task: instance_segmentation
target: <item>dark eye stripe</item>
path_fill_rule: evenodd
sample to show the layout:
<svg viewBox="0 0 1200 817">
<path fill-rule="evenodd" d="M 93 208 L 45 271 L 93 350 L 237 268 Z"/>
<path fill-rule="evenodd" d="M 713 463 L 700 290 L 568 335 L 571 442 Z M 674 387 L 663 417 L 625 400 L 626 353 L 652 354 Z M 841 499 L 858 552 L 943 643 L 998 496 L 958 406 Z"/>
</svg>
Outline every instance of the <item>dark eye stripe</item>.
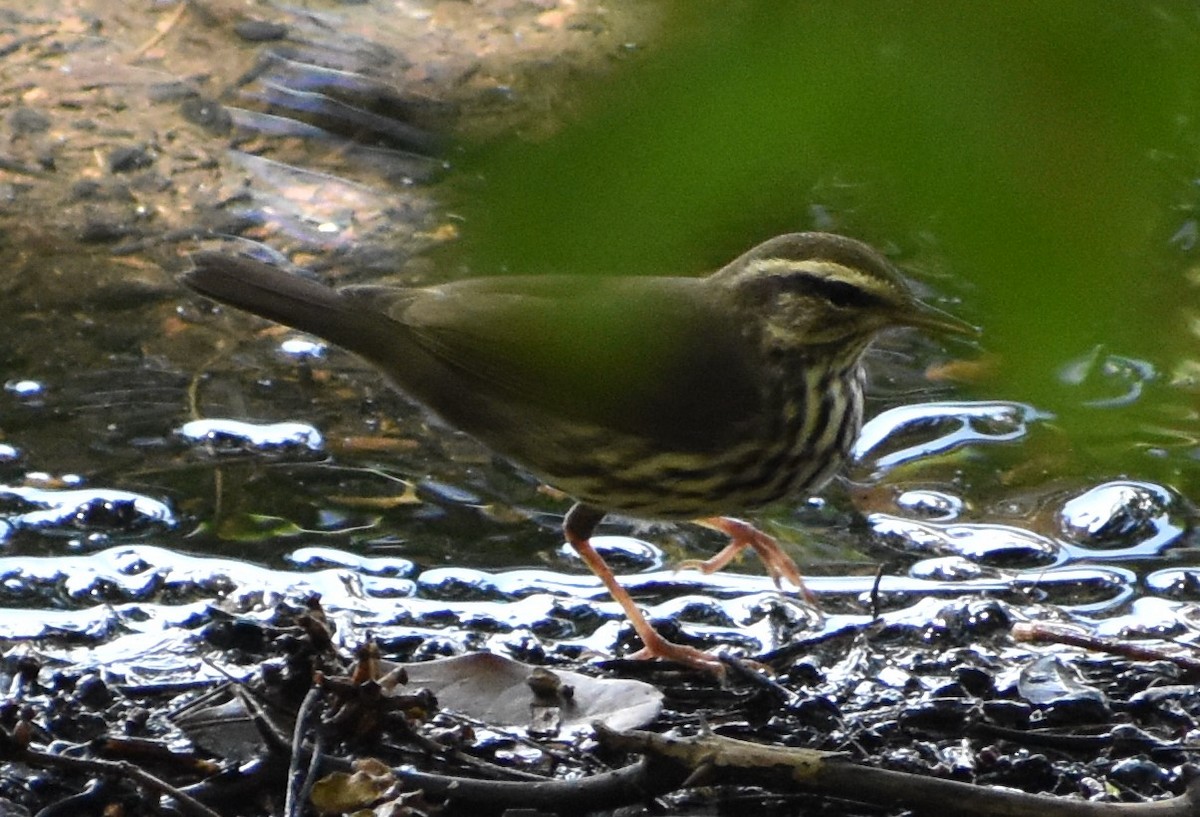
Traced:
<svg viewBox="0 0 1200 817">
<path fill-rule="evenodd" d="M 880 299 L 875 295 L 857 286 L 841 281 L 833 280 L 826 278 L 814 278 L 809 281 L 810 291 L 823 297 L 835 306 L 841 308 L 863 308 L 878 304 Z"/>
<path fill-rule="evenodd" d="M 792 292 L 824 298 L 837 308 L 864 308 L 878 305 L 881 301 L 880 297 L 856 285 L 824 276 L 797 271 L 788 274 L 775 277 L 772 284 L 781 292 Z"/>
</svg>

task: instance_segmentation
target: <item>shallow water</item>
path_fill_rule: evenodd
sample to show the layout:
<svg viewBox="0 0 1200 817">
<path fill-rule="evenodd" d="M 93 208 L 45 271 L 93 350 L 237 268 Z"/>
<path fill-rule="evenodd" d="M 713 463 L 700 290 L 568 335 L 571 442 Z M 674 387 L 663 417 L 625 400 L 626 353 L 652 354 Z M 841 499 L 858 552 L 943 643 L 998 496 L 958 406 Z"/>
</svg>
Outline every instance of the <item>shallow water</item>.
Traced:
<svg viewBox="0 0 1200 817">
<path fill-rule="evenodd" d="M 394 140 L 355 156 L 344 139 L 308 145 L 306 131 L 259 91 L 307 79 L 359 81 L 303 68 L 331 51 L 350 69 L 453 96 L 464 132 L 525 126 L 521 150 L 535 151 L 554 130 L 538 113 L 571 109 L 455 46 L 464 31 L 496 31 L 497 19 L 411 4 L 402 61 L 390 30 L 359 22 L 343 40 L 300 16 L 289 21 L 303 46 L 241 86 L 232 79 L 262 50 L 218 28 L 187 28 L 171 53 L 115 70 L 107 83 L 37 84 L 9 99 L 6 125 L 16 169 L 1 170 L 5 199 L 1 339 L 5 384 L 0 396 L 0 629 L 15 651 L 33 645 L 47 658 L 141 680 L 196 676 L 197 636 L 210 640 L 230 616 L 267 617 L 275 604 L 319 593 L 348 645 L 368 631 L 402 658 L 489 648 L 533 659 L 612 655 L 628 637 L 618 611 L 562 542 L 557 528 L 569 504 L 460 434 L 436 425 L 348 355 L 256 320 L 212 310 L 180 289 L 167 272 L 205 230 L 331 267 L 325 274 L 424 281 L 497 270 L 531 251 L 491 247 L 471 196 L 519 214 L 527 198 L 495 199 L 513 171 L 504 152 L 429 160 Z M 653 617 L 674 618 L 701 643 L 760 653 L 883 617 L 896 626 L 944 628 L 947 604 L 965 612 L 981 599 L 1000 600 L 1009 618 L 1061 616 L 1101 631 L 1196 640 L 1200 565 L 1194 507 L 1199 446 L 1193 365 L 1200 297 L 1192 261 L 1192 168 L 1174 160 L 1174 188 L 1160 205 L 1172 218 L 1136 299 L 1111 280 L 1067 282 L 1031 264 L 1001 282 L 985 267 L 954 263 L 958 225 L 941 233 L 931 209 L 889 234 L 850 184 L 793 188 L 788 211 L 754 221 L 760 202 L 712 229 L 712 216 L 656 234 L 691 269 L 781 229 L 837 228 L 886 241 L 932 299 L 984 326 L 983 341 L 945 346 L 902 334 L 872 355 L 872 419 L 843 482 L 755 517 L 797 554 L 824 609 L 812 611 L 793 593 L 779 593 L 751 560 L 713 578 L 671 570 L 672 563 L 713 553 L 720 538 L 700 529 L 613 520 L 599 544 Z M 642 21 L 559 27 L 497 5 L 500 22 L 529 34 L 529 62 L 557 56 L 575 68 L 553 73 L 609 76 L 628 56 L 668 41 Z M 0 69 L 9 79 L 125 57 L 154 19 L 93 37 L 86 28 L 52 30 L 66 48 L 21 50 Z M 177 103 L 154 90 L 207 64 L 222 78 L 200 88 L 236 108 L 234 137 L 187 124 Z M 95 160 L 127 144 L 154 146 L 150 166 L 133 173 Z M 554 164 L 535 165 L 521 196 L 541 196 Z M 581 138 L 569 129 L 543 149 L 552 158 Z M 12 30 L 41 32 L 53 24 L 12 17 Z M 435 105 L 414 115 L 432 129 L 446 114 Z M 14 116 L 24 109 L 45 113 L 46 127 Z M 548 218 L 557 244 L 571 233 Z M 342 19 L 371 9 L 325 11 Z M 1011 290 L 1035 293 L 1016 306 Z"/>
</svg>

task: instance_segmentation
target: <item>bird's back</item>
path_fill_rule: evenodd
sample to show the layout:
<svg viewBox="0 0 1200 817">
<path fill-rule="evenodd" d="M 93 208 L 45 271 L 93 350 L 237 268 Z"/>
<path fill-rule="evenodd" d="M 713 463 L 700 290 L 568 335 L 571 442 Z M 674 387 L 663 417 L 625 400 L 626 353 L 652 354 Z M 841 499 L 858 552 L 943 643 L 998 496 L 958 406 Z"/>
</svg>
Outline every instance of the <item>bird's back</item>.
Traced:
<svg viewBox="0 0 1200 817">
<path fill-rule="evenodd" d="M 703 279 L 679 278 L 502 277 L 468 280 L 425 288 L 354 286 L 336 289 L 251 259 L 199 252 L 183 282 L 206 296 L 318 336 L 359 355 L 384 371 L 398 387 L 457 427 L 476 436 L 499 452 L 541 471 L 539 451 L 556 428 L 562 438 L 648 440 L 656 447 L 702 454 L 728 444 L 761 414 L 761 388 L 752 376 L 751 346 L 742 338 L 742 328 L 702 293 Z"/>
</svg>

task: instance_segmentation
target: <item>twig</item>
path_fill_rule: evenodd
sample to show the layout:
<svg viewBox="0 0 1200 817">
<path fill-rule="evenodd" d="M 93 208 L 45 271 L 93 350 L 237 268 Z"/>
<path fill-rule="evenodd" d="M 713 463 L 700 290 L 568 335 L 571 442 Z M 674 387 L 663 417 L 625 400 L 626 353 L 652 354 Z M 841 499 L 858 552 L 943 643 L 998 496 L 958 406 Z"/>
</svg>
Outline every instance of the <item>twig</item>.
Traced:
<svg viewBox="0 0 1200 817">
<path fill-rule="evenodd" d="M 870 592 L 870 611 L 873 622 L 880 618 L 882 609 L 880 592 L 884 569 L 882 564 L 878 564 L 876 569 Z"/>
<path fill-rule="evenodd" d="M 566 814 L 579 814 L 605 811 L 642 802 L 677 789 L 685 778 L 661 774 L 644 761 L 620 769 L 573 780 L 547 779 L 543 782 L 497 781 L 439 775 L 395 767 L 392 772 L 410 788 L 423 790 L 429 796 L 447 799 L 460 806 L 468 804 L 485 805 L 489 810 L 528 809 Z"/>
<path fill-rule="evenodd" d="M 809 793 L 893 808 L 902 805 L 920 814 L 951 814 L 978 817 L 1148 817 L 1195 817 L 1200 811 L 1200 776 L 1191 782 L 1184 794 L 1169 799 L 1140 803 L 1103 803 L 1021 792 L 863 766 L 848 762 L 843 754 L 752 743 L 712 734 L 680 739 L 642 731 L 618 732 L 596 725 L 602 744 L 619 750 L 643 752 L 647 758 L 674 764 L 690 783 L 760 785 L 776 791 L 804 791 Z"/>
<path fill-rule="evenodd" d="M 287 781 L 284 812 L 285 817 L 299 817 L 304 807 L 307 792 L 311 790 L 321 752 L 319 742 L 315 741 L 307 766 L 302 772 L 300 767 L 305 755 L 303 751 L 304 737 L 309 728 L 310 721 L 321 699 L 322 689 L 317 685 L 313 685 L 306 695 L 298 711 L 293 735 Z"/>
<path fill-rule="evenodd" d="M 131 64 L 139 60 L 150 50 L 163 40 L 176 26 L 189 8 L 190 0 L 178 0 L 178 7 L 155 34 L 134 50 L 127 60 Z"/>
<path fill-rule="evenodd" d="M 178 804 L 182 812 L 193 817 L 219 817 L 221 816 L 185 792 L 129 762 L 75 757 L 46 752 L 26 747 L 21 753 L 10 758 L 14 761 L 41 768 L 53 768 L 77 772 L 93 777 L 103 775 L 117 778 L 129 778 L 159 794 L 173 798 Z"/>
<path fill-rule="evenodd" d="M 1044 623 L 1026 622 L 1015 624 L 1011 629 L 1012 636 L 1016 641 L 1058 643 L 1116 655 L 1138 661 L 1148 661 L 1159 660 L 1169 662 L 1190 673 L 1200 673 L 1200 659 L 1178 653 L 1168 652 L 1154 646 L 1081 632 L 1070 628 Z"/>
</svg>

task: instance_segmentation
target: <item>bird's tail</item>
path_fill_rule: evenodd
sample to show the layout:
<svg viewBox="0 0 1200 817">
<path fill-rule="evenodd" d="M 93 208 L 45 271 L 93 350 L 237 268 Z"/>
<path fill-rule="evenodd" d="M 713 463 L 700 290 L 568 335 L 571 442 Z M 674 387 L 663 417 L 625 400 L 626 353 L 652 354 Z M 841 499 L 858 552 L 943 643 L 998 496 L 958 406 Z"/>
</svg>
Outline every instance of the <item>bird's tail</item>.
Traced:
<svg viewBox="0 0 1200 817">
<path fill-rule="evenodd" d="M 204 296 L 314 335 L 372 360 L 377 359 L 382 350 L 396 343 L 396 325 L 387 316 L 345 296 L 337 290 L 324 284 L 249 258 L 205 251 L 192 254 L 193 268 L 181 274 L 180 280 L 191 289 Z"/>
</svg>

